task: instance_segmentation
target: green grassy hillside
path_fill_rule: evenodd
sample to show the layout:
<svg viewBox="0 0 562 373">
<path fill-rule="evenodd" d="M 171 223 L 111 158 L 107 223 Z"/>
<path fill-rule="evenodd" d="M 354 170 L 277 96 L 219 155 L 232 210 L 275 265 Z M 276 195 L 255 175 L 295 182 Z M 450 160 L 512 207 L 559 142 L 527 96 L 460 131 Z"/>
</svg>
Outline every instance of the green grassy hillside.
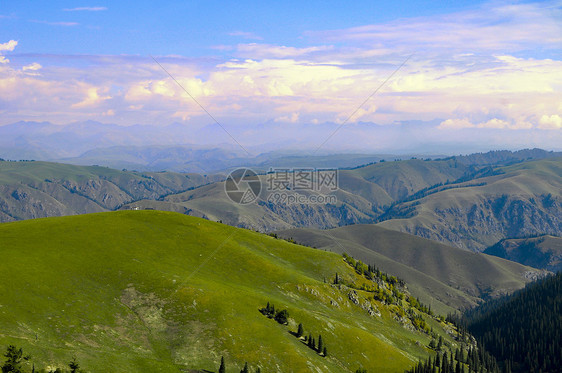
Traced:
<svg viewBox="0 0 562 373">
<path fill-rule="evenodd" d="M 208 369 L 217 370 L 221 355 L 227 360 L 227 372 L 238 372 L 245 362 L 266 372 L 344 372 L 366 367 L 370 372 L 400 372 L 428 354 L 429 337 L 398 318 L 396 306 L 385 306 L 366 292 L 331 283 L 336 273 L 347 283 L 360 282 L 362 278 L 337 254 L 300 246 L 257 233 L 175 213 L 150 211 L 124 211 L 116 212 L 31 220 L 0 224 L 0 295 L 0 345 L 16 344 L 31 354 L 37 366 L 61 366 L 73 356 L 77 357 L 83 367 L 92 372 L 167 372 Z M 317 354 L 292 335 L 298 323 L 303 323 L 306 333 L 321 334 L 328 350 L 327 358 Z M 281 325 L 257 312 L 268 302 L 290 313 L 289 326 Z M 427 316 L 428 325 L 451 344 L 451 327 Z"/>
<path fill-rule="evenodd" d="M 522 287 L 532 279 L 543 275 L 540 271 L 506 260 L 486 255 L 473 253 L 407 234 L 382 228 L 375 225 L 354 225 L 329 230 L 295 229 L 278 232 L 280 236 L 293 239 L 300 243 L 340 253 L 346 252 L 354 257 L 378 266 L 383 270 L 397 275 L 406 281 L 412 293 L 441 313 L 446 313 L 473 306 L 484 299 L 511 292 Z"/>
<path fill-rule="evenodd" d="M 562 238 L 547 235 L 537 237 L 516 239 L 505 239 L 486 249 L 484 253 L 507 259 L 533 267 L 546 269 L 553 272 L 562 271 Z"/>
</svg>

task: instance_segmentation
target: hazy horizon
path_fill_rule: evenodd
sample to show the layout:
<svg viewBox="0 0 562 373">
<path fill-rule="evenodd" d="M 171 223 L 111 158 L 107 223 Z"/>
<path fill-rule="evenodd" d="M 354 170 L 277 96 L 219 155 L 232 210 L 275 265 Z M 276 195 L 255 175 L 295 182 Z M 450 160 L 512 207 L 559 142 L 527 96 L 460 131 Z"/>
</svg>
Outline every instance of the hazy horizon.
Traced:
<svg viewBox="0 0 562 373">
<path fill-rule="evenodd" d="M 256 3 L 220 4 L 215 2 L 156 7 L 148 2 L 82 5 L 64 1 L 28 7 L 20 3 L 5 3 L 0 13 L 0 113 L 0 129 L 21 121 L 49 122 L 60 125 L 77 122 L 99 128 L 99 123 L 123 126 L 113 133 L 139 132 L 129 136 L 106 134 L 104 142 L 98 136 L 91 139 L 90 149 L 116 145 L 233 144 L 246 153 L 285 149 L 326 153 L 343 152 L 456 154 L 502 149 L 540 148 L 562 151 L 562 106 L 561 3 L 556 1 L 511 3 L 503 2 L 456 3 L 452 5 L 411 2 L 401 8 L 386 3 L 358 2 L 346 7 L 321 3 L 260 5 Z M 0 145 L 7 148 L 33 146 L 37 129 L 32 127 L 12 139 L 8 137 Z M 69 129 L 82 139 L 101 128 Z M 69 140 L 61 135 L 62 145 Z"/>
</svg>

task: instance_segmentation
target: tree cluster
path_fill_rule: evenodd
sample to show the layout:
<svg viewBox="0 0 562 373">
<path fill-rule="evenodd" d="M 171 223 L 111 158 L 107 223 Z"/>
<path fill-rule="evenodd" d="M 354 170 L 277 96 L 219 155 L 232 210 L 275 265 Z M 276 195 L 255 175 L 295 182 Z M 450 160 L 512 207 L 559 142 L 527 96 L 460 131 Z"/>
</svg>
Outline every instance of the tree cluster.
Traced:
<svg viewBox="0 0 562 373">
<path fill-rule="evenodd" d="M 406 371 L 406 373 L 469 373 L 473 372 L 478 373 L 503 373 L 498 365 L 494 357 L 480 347 L 471 347 L 466 354 L 464 350 L 459 348 L 449 354 L 445 350 L 442 354 L 438 352 L 435 358 L 430 357 L 424 362 L 420 362 L 411 369 Z"/>
<path fill-rule="evenodd" d="M 23 354 L 23 348 L 19 348 L 13 345 L 9 345 L 4 355 L 5 360 L 1 368 L 2 373 L 22 373 L 31 371 L 33 373 L 83 373 L 84 371 L 80 369 L 80 366 L 75 357 L 68 363 L 69 370 L 64 370 L 60 368 L 50 368 L 49 370 L 43 369 L 36 369 L 34 364 L 31 361 L 31 356 Z M 24 365 L 27 366 L 31 365 L 31 368 L 25 368 Z"/>
<path fill-rule="evenodd" d="M 259 310 L 262 314 L 271 319 L 273 319 L 276 321 L 280 324 L 287 325 L 288 323 L 289 314 L 287 310 L 285 309 L 276 311 L 274 305 L 268 302 L 266 307 Z"/>
</svg>

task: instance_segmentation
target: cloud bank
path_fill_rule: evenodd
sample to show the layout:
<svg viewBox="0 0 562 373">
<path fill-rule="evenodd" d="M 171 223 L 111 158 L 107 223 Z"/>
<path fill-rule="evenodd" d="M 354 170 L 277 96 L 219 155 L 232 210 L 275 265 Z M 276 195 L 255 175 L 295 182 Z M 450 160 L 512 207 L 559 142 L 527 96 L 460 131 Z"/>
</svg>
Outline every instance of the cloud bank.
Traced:
<svg viewBox="0 0 562 373">
<path fill-rule="evenodd" d="M 487 5 L 477 9 L 453 14 L 396 20 L 385 24 L 366 25 L 340 30 L 312 30 L 305 33 L 297 46 L 271 44 L 251 32 L 233 31 L 229 35 L 258 42 L 216 46 L 209 46 L 210 53 L 219 50 L 227 54 L 205 61 L 184 56 L 154 56 L 176 79 L 171 78 L 148 56 L 60 56 L 36 55 L 33 60 L 17 54 L 17 41 L 11 40 L 0 44 L 0 75 L 1 125 L 21 120 L 47 120 L 58 123 L 92 119 L 125 125 L 181 122 L 196 129 L 213 122 L 193 100 L 192 96 L 224 125 L 239 128 L 239 135 L 256 130 L 268 123 L 284 125 L 288 132 L 300 124 L 322 127 L 324 123 L 342 123 L 356 110 L 349 123 L 374 123 L 391 127 L 414 121 L 437 123 L 429 129 L 443 142 L 451 131 L 474 134 L 488 130 L 499 131 L 516 143 L 525 131 L 534 131 L 540 136 L 560 138 L 562 122 L 562 60 L 559 50 L 562 40 L 560 4 L 548 2 L 504 5 Z M 414 56 L 364 105 L 359 107 L 412 52 Z M 64 9 L 70 11 L 101 11 L 103 6 Z"/>
</svg>

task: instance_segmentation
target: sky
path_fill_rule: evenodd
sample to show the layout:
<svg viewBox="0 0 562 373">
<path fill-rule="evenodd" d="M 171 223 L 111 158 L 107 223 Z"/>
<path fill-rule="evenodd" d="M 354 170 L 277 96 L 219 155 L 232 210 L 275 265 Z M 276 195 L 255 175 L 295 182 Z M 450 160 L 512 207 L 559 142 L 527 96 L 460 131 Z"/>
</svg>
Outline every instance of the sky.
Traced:
<svg viewBox="0 0 562 373">
<path fill-rule="evenodd" d="M 261 134 L 269 139 L 289 133 L 296 137 L 306 132 L 320 144 L 326 138 L 328 147 L 340 146 L 351 150 L 359 138 L 363 147 L 376 147 L 378 130 L 393 131 L 392 141 L 400 146 L 401 133 L 414 139 L 422 133 L 428 144 L 444 144 L 451 139 L 479 144 L 493 134 L 494 142 L 485 145 L 506 148 L 536 146 L 562 151 L 562 50 L 562 2 L 457 1 L 453 2 L 330 1 L 238 2 L 204 1 L 161 2 L 143 1 L 0 1 L 0 126 L 20 121 L 48 121 L 59 125 L 88 120 L 130 126 L 136 124 L 164 126 L 177 122 L 194 131 L 214 125 L 229 133 L 225 142 L 252 142 Z"/>
</svg>

